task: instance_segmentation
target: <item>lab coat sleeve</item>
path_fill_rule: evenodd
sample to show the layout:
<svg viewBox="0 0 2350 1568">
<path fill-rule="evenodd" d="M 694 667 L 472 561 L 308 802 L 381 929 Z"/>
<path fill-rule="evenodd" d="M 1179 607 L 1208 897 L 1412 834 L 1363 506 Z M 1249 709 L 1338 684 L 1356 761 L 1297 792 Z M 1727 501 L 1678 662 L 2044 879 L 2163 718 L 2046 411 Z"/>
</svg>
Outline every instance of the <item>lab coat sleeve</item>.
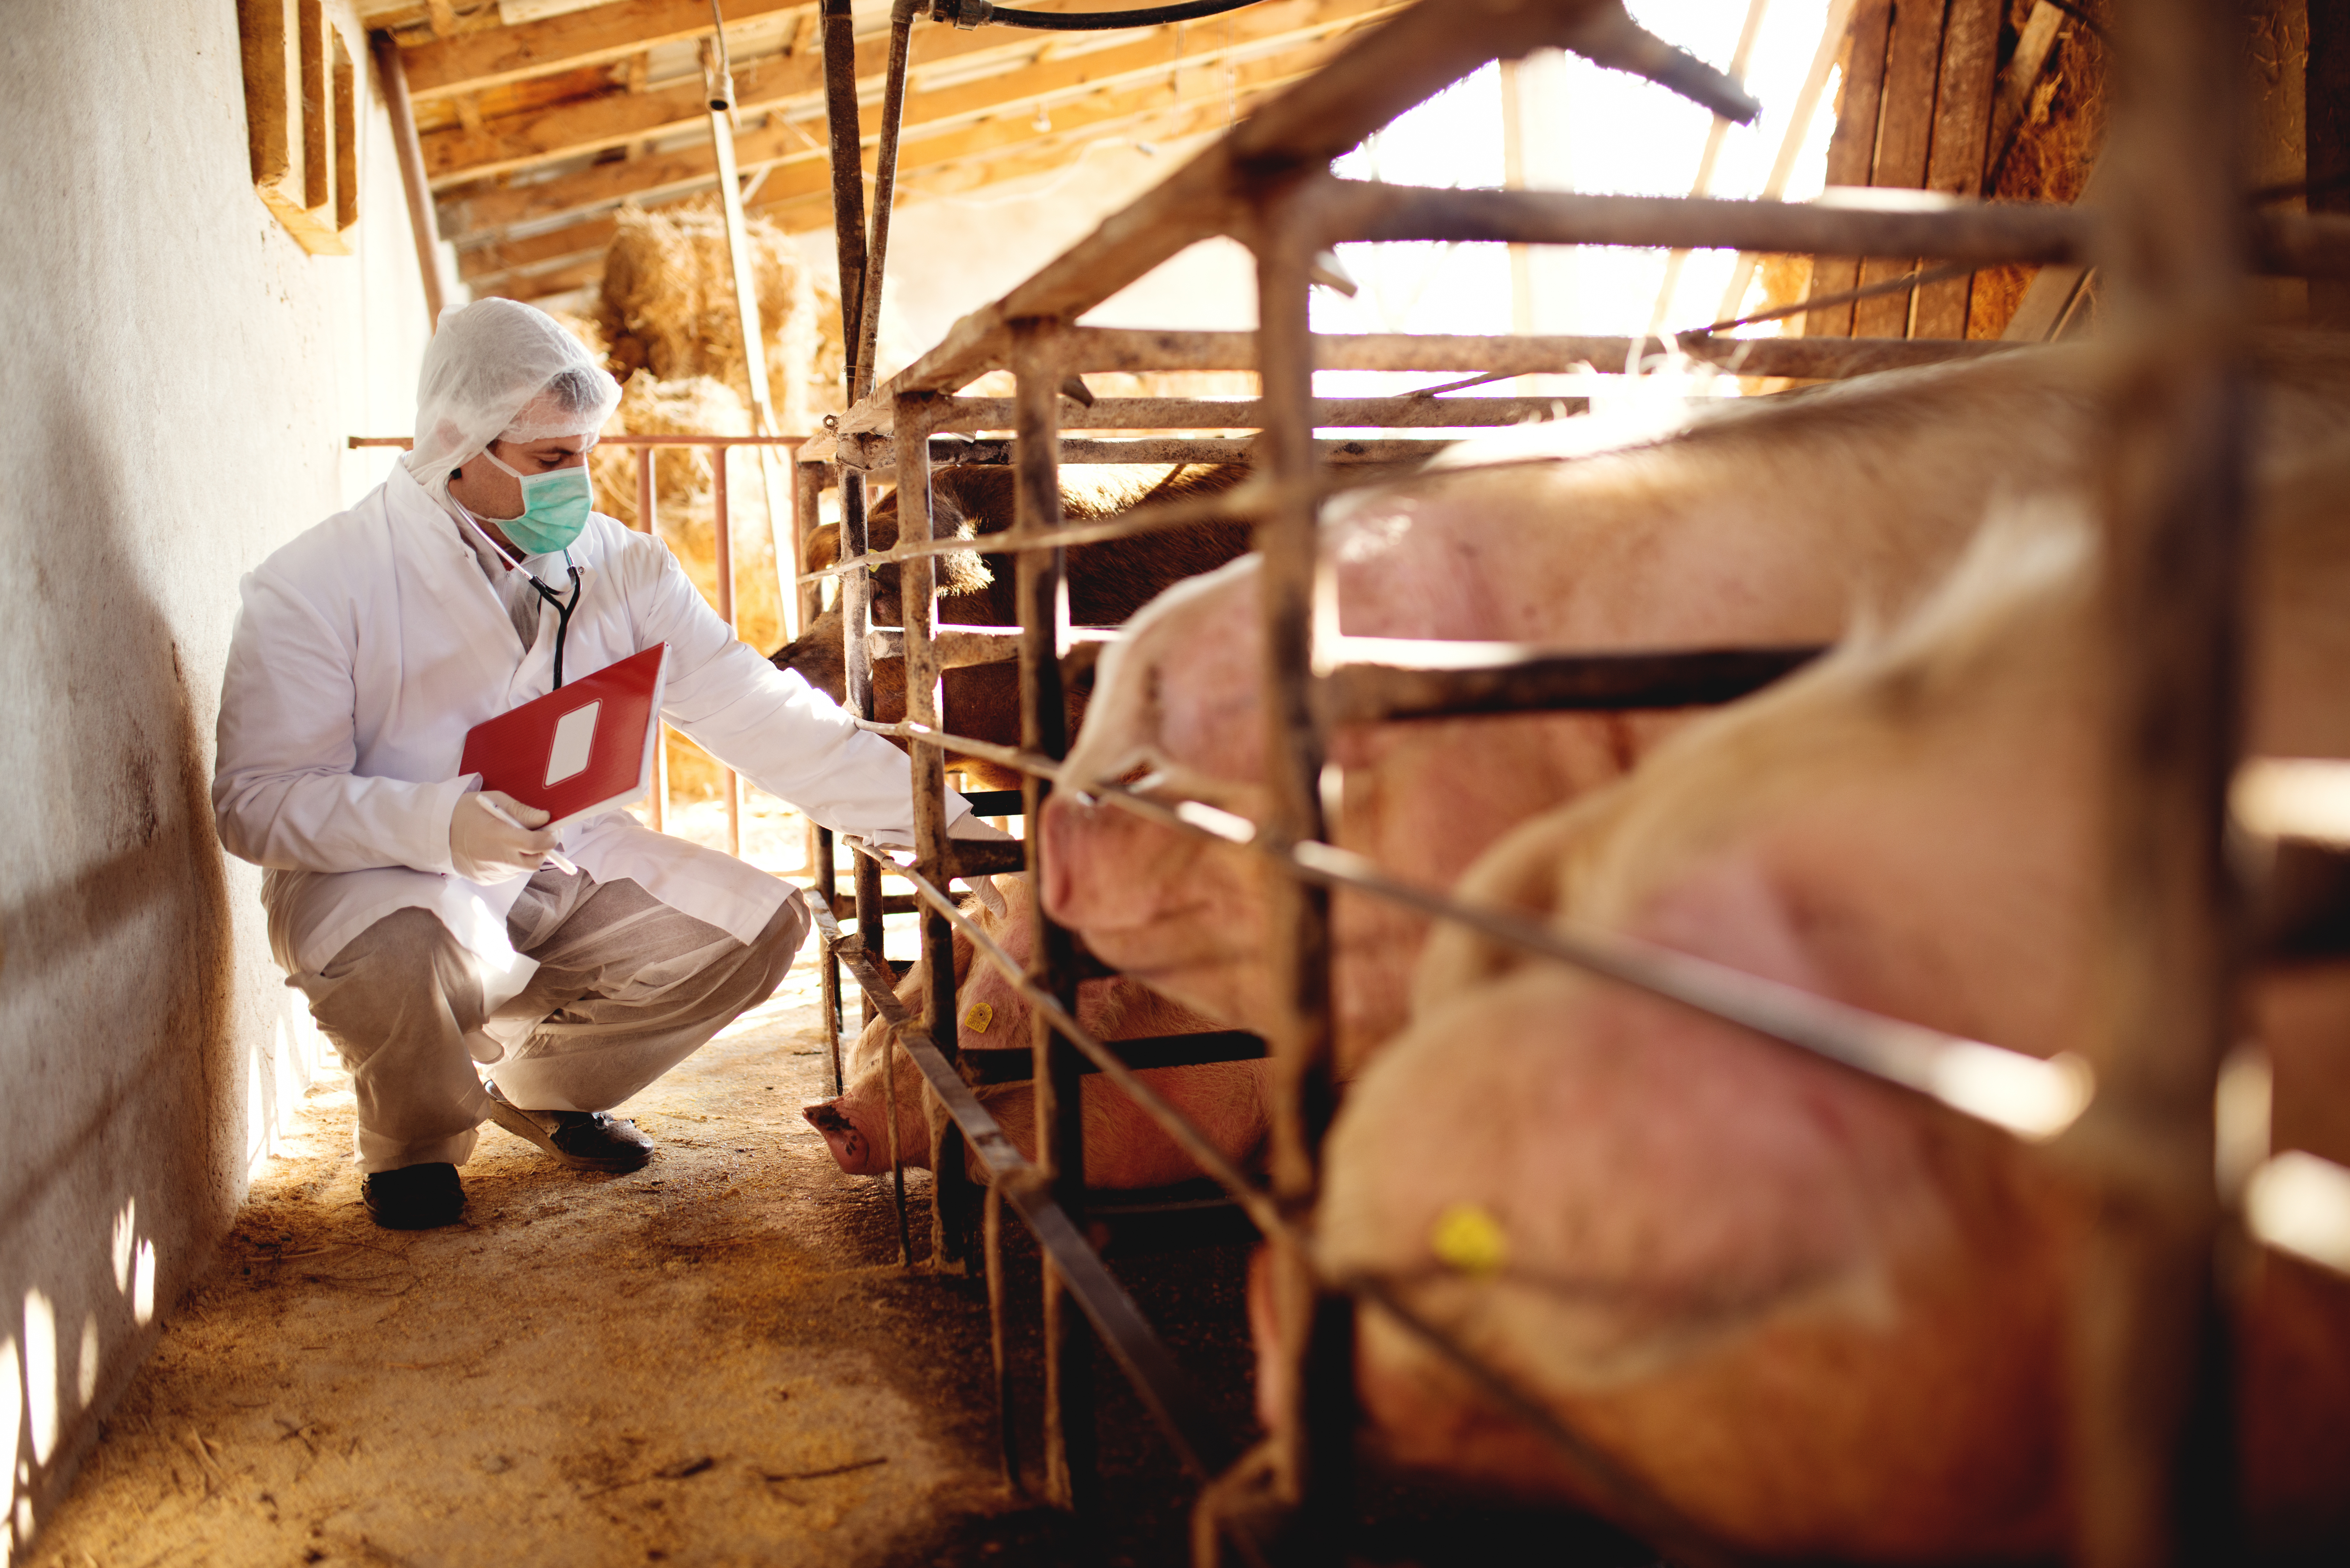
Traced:
<svg viewBox="0 0 2350 1568">
<path fill-rule="evenodd" d="M 913 842 L 910 768 L 906 756 L 880 736 L 859 730 L 842 709 L 794 671 L 780 670 L 732 634 L 663 547 L 646 550 L 649 580 L 637 588 L 644 636 L 671 644 L 664 711 L 670 721 L 727 764 L 830 829 L 906 843 Z M 947 797 L 949 821 L 969 815 L 970 805 L 951 790 Z"/>
<path fill-rule="evenodd" d="M 470 775 L 431 783 L 356 775 L 356 636 L 341 635 L 316 605 L 265 570 L 248 576 L 228 658 L 218 724 L 213 802 L 222 843 L 232 854 L 270 868 L 339 872 L 398 866 L 439 874 L 452 872 L 448 831 L 452 814 L 472 783 Z"/>
</svg>

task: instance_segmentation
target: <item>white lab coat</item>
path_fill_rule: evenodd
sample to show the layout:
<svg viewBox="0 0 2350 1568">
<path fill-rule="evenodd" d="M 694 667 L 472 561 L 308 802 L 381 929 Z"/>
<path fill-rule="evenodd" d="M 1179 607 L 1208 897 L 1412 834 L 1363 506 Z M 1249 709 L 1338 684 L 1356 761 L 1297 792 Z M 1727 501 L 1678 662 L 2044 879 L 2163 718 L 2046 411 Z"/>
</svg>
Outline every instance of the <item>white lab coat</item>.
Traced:
<svg viewBox="0 0 2350 1568">
<path fill-rule="evenodd" d="M 468 729 L 550 691 L 557 616 L 548 606 L 528 650 L 452 520 L 401 467 L 356 506 L 303 533 L 244 577 L 220 710 L 213 805 L 228 851 L 263 867 L 273 950 L 291 972 L 317 972 L 369 925 L 404 907 L 432 909 L 483 965 L 490 1009 L 517 993 L 536 966 L 509 946 L 504 919 L 526 878 L 484 886 L 455 876 L 448 841 L 452 812 L 478 777 L 456 771 Z M 907 760 L 882 738 L 858 731 L 837 705 L 733 637 L 660 541 L 595 514 L 569 552 L 582 585 L 565 645 L 566 678 L 586 675 L 659 643 L 670 644 L 664 716 L 743 774 L 836 829 L 907 842 L 912 830 Z M 729 856 L 653 833 L 617 809 L 565 829 L 564 854 L 598 880 L 633 878 L 660 901 L 752 942 L 788 895 L 787 884 Z M 568 595 L 561 555 L 530 558 L 526 568 Z M 951 795 L 951 816 L 969 807 Z"/>
</svg>

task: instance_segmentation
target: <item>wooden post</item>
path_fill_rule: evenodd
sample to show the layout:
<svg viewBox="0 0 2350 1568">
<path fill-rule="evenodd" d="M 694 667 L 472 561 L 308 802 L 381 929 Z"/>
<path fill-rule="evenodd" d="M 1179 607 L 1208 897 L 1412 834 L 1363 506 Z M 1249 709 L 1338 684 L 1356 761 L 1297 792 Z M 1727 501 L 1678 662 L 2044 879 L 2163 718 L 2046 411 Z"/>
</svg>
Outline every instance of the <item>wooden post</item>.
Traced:
<svg viewBox="0 0 2350 1568">
<path fill-rule="evenodd" d="M 2211 1146 L 2218 1063 L 2239 1022 L 2233 990 L 2240 900 L 2223 851 L 2226 791 L 2240 743 L 2241 607 L 2244 528 L 2243 229 L 2240 217 L 2236 11 L 2213 0 L 2143 0 L 2116 12 L 2115 130 L 2103 165 L 2111 228 L 2102 263 L 2111 291 L 2116 375 L 2104 487 L 2108 525 L 2103 603 L 2110 684 L 2107 943 L 2103 956 L 2097 1097 L 2078 1140 L 2105 1177 L 2074 1321 L 2073 1469 L 2079 1488 L 2074 1561 L 2084 1568 L 2141 1568 L 2239 1561 L 2224 1313 L 2214 1300 L 2214 1245 L 2220 1223 Z"/>
<path fill-rule="evenodd" d="M 1893 6 L 1880 99 L 1881 111 L 1868 182 L 1878 187 L 1921 189 L 1928 172 L 1946 7 L 1944 0 L 1913 0 Z M 1860 301 L 1854 306 L 1854 337 L 1908 337 L 1915 290 L 1904 290 Z M 1915 268 L 1915 257 L 1870 257 L 1860 264 L 1858 284 L 1863 286 L 1890 281 Z"/>
<path fill-rule="evenodd" d="M 430 329 L 435 329 L 443 308 L 444 292 L 440 263 L 436 216 L 425 171 L 404 67 L 398 44 L 388 32 L 378 30 L 369 36 L 385 99 L 420 267 Z"/>
<path fill-rule="evenodd" d="M 1265 830 L 1284 846 L 1326 836 L 1321 785 L 1326 753 L 1312 703 L 1316 616 L 1336 610 L 1319 548 L 1308 296 L 1310 259 L 1322 242 L 1296 201 L 1261 201 L 1258 209 L 1259 358 L 1265 423 L 1259 451 L 1274 494 L 1255 536 L 1263 562 L 1260 580 L 1266 773 L 1273 805 Z M 1306 1258 L 1293 1240 L 1276 1238 L 1270 1243 L 1281 1355 L 1290 1367 L 1288 1404 L 1274 1419 L 1276 1489 L 1296 1510 L 1291 1535 L 1314 1561 L 1343 1562 L 1345 1532 L 1351 1515 L 1352 1313 L 1345 1298 L 1320 1296 Z M 1278 1021 L 1269 1035 L 1273 1053 L 1272 1184 L 1282 1213 L 1303 1225 L 1316 1198 L 1319 1147 L 1335 1107 L 1331 1021 L 1329 893 L 1287 876 L 1268 876 L 1264 884 Z"/>
<path fill-rule="evenodd" d="M 1044 1266 L 1046 1491 L 1051 1501 L 1087 1517 L 1098 1507 L 1098 1486 L 1090 1333 L 1048 1260 Z M 1059 325 L 1047 319 L 1014 323 L 1011 358 L 1015 378 L 1016 532 L 1032 535 L 1057 529 L 1062 518 L 1058 467 Z M 1064 555 L 1057 547 L 1029 545 L 1017 554 L 1016 597 L 1020 615 L 1023 748 L 1057 758 L 1067 751 L 1066 716 L 1060 665 L 1068 618 Z M 1038 1014 L 1034 1023 L 1032 1089 L 1036 1131 L 1036 1163 L 1072 1222 L 1083 1226 L 1085 1184 L 1078 1053 Z M 1035 979 L 1074 1014 L 1076 991 L 1074 941 L 1069 933 L 1047 918 L 1042 904 L 1042 816 L 1051 791 L 1047 782 L 1030 774 L 1023 785 L 1030 869 L 1027 891 L 1035 936 Z"/>
</svg>

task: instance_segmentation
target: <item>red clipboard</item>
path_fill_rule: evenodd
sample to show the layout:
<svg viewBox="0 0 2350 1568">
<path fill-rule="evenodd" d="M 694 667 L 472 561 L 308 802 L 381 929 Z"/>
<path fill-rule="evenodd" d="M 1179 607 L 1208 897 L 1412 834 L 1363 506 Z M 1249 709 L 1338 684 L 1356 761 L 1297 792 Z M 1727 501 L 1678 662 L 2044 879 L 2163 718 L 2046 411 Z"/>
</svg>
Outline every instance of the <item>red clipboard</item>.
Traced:
<svg viewBox="0 0 2350 1568">
<path fill-rule="evenodd" d="M 562 826 L 630 802 L 649 789 L 657 753 L 655 748 L 665 681 L 665 643 L 632 656 L 472 728 L 467 733 L 459 771 L 481 774 L 484 790 L 496 790 L 550 814 L 550 826 Z"/>
</svg>

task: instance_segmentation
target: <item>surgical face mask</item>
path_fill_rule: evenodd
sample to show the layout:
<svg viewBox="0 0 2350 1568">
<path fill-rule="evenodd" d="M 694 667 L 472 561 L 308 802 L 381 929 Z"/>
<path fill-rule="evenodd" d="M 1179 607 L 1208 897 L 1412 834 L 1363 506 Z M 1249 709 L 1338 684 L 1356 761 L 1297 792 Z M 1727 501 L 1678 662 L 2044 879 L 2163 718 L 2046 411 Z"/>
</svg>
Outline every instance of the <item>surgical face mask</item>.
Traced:
<svg viewBox="0 0 2350 1568">
<path fill-rule="evenodd" d="M 494 520 L 498 530 L 530 556 L 566 550 L 579 535 L 592 509 L 592 483 L 585 464 L 528 475 L 522 474 L 485 450 L 480 454 L 494 466 L 520 481 L 525 510 L 517 518 Z"/>
</svg>

